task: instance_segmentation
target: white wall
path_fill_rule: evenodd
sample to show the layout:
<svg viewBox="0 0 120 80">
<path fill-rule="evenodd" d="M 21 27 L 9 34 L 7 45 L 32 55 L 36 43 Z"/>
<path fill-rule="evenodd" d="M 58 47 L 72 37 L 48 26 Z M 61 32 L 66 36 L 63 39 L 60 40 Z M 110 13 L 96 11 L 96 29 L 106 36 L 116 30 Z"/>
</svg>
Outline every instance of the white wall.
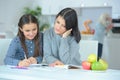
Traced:
<svg viewBox="0 0 120 80">
<path fill-rule="evenodd" d="M 28 6 L 33 7 L 38 5 L 42 6 L 42 7 L 44 14 L 55 14 L 59 12 L 60 10 L 61 9 L 65 7 L 81 7 L 81 5 L 84 6 L 104 6 L 104 3 L 107 3 L 108 6 L 112 6 L 112 15 L 113 17 L 117 17 L 120 16 L 120 10 L 119 6 L 120 8 L 119 2 L 120 4 L 120 0 L 0 0 L 0 26 L 1 30 L 0 28 L 0 33 L 2 32 L 6 32 L 8 34 L 14 34 L 11 32 L 16 31 L 17 27 L 17 24 L 19 19 L 22 14 L 23 10 L 24 7 Z"/>
<path fill-rule="evenodd" d="M 9 33 L 10 36 L 8 37 L 11 37 L 15 34 L 12 32 L 16 31 L 17 27 L 17 25 L 19 18 L 23 13 L 23 8 L 26 6 L 31 6 L 34 0 L 0 0 L 0 33 L 4 33 L 3 32 L 7 33 L 7 36 Z"/>
<path fill-rule="evenodd" d="M 65 7 L 69 7 L 67 6 L 72 7 L 89 6 L 112 6 L 113 12 L 112 10 L 113 17 L 117 15 L 118 16 L 120 16 L 120 10 L 119 6 L 120 8 L 119 2 L 120 4 L 120 0 L 35 0 L 34 6 L 35 5 L 37 5 L 35 4 L 42 6 L 43 7 L 43 11 L 46 15 L 49 11 L 49 13 L 53 13 L 53 11 L 56 12 L 60 11 L 58 10 Z"/>
<path fill-rule="evenodd" d="M 72 0 L 11 0 L 13 1 L 9 0 L 0 0 L 0 13 L 1 11 L 0 15 L 1 13 L 0 18 L 0 23 L 8 23 L 13 24 L 17 22 L 18 21 L 18 17 L 20 16 L 22 12 L 24 7 L 27 6 L 32 6 L 34 3 L 34 6 L 37 5 L 43 6 L 44 9 L 43 10 L 45 11 L 49 9 L 54 10 L 55 10 L 66 7 L 70 6 L 73 7 L 80 7 L 82 3 L 83 4 L 85 5 L 83 6 L 103 6 L 105 2 L 106 3 L 107 3 L 108 6 L 112 6 L 113 10 L 112 14 L 120 14 L 120 10 L 119 6 L 120 8 L 119 2 L 120 4 L 120 0 L 91 0 L 93 1 L 89 0 L 74 0 L 76 1 Z M 57 7 L 58 6 L 60 7 Z"/>
<path fill-rule="evenodd" d="M 20 16 L 23 11 L 23 8 L 26 6 L 31 6 L 33 2 L 33 0 L 0 0 L 0 13 L 1 11 L 0 15 L 1 13 L 0 18 L 0 22 L 7 23 L 14 23 L 18 21 L 18 17 Z"/>
</svg>

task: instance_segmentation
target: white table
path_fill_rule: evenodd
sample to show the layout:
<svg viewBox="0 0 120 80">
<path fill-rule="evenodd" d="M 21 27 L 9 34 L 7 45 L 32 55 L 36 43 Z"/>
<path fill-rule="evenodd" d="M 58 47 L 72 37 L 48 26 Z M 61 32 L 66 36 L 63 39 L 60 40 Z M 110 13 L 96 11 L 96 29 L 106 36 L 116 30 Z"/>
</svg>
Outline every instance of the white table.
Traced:
<svg viewBox="0 0 120 80">
<path fill-rule="evenodd" d="M 109 69 L 105 71 L 92 71 L 80 69 L 68 69 L 48 68 L 47 69 L 45 68 L 39 67 L 41 68 L 36 68 L 20 69 L 11 69 L 11 67 L 9 66 L 2 65 L 4 66 L 0 66 L 0 80 L 6 80 L 6 79 L 10 80 L 8 79 L 13 80 L 120 80 L 120 70 L 113 70 Z"/>
</svg>

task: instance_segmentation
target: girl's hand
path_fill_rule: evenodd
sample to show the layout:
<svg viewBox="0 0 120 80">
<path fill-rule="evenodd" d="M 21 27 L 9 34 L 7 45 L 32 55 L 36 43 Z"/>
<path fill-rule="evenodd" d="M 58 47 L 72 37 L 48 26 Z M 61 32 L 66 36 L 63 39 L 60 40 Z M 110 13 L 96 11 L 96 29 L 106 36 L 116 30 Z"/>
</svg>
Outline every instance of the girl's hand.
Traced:
<svg viewBox="0 0 120 80">
<path fill-rule="evenodd" d="M 28 60 L 29 60 L 31 64 L 37 64 L 37 62 L 36 58 L 32 57 L 28 58 Z"/>
<path fill-rule="evenodd" d="M 72 29 L 70 29 L 66 31 L 62 36 L 64 38 L 65 38 L 69 35 L 71 34 Z"/>
<path fill-rule="evenodd" d="M 20 61 L 18 65 L 19 66 L 24 67 L 28 67 L 30 65 L 30 61 L 27 59 L 23 59 L 25 60 Z"/>
</svg>

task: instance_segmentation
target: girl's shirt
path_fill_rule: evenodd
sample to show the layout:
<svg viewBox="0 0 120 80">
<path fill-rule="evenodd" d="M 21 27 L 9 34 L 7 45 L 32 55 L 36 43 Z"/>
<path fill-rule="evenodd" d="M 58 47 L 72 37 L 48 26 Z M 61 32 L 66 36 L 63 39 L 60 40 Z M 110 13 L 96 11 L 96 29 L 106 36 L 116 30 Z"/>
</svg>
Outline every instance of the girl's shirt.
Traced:
<svg viewBox="0 0 120 80">
<path fill-rule="evenodd" d="M 26 56 L 22 47 L 21 44 L 19 37 L 18 36 L 16 37 L 12 40 L 8 49 L 7 54 L 4 60 L 4 63 L 7 65 L 13 65 L 17 66 L 20 60 L 21 60 L 25 59 L 25 55 Z M 34 49 L 35 45 L 33 41 L 34 40 L 25 40 L 25 43 L 27 47 L 28 51 L 28 57 L 33 57 L 34 53 Z M 42 48 L 43 48 L 42 44 L 43 44 L 42 38 L 42 34 L 40 34 L 40 47 L 39 45 L 40 49 L 40 53 L 43 54 Z M 39 57 L 36 57 L 37 63 L 41 63 L 43 58 L 41 56 L 37 56 Z"/>
</svg>

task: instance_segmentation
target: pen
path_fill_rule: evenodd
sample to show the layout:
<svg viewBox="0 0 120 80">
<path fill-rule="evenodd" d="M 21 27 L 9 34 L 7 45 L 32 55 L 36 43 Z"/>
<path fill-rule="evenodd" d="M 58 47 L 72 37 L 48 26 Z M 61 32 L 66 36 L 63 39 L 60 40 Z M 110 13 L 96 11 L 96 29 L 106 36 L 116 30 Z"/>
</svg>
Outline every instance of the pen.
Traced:
<svg viewBox="0 0 120 80">
<path fill-rule="evenodd" d="M 43 64 L 40 66 L 50 66 L 47 64 Z"/>
<path fill-rule="evenodd" d="M 24 58 L 27 59 L 27 57 L 24 51 Z"/>
<path fill-rule="evenodd" d="M 11 67 L 11 69 L 23 69 L 27 70 L 29 68 L 25 67 L 15 66 L 16 67 Z"/>
</svg>

